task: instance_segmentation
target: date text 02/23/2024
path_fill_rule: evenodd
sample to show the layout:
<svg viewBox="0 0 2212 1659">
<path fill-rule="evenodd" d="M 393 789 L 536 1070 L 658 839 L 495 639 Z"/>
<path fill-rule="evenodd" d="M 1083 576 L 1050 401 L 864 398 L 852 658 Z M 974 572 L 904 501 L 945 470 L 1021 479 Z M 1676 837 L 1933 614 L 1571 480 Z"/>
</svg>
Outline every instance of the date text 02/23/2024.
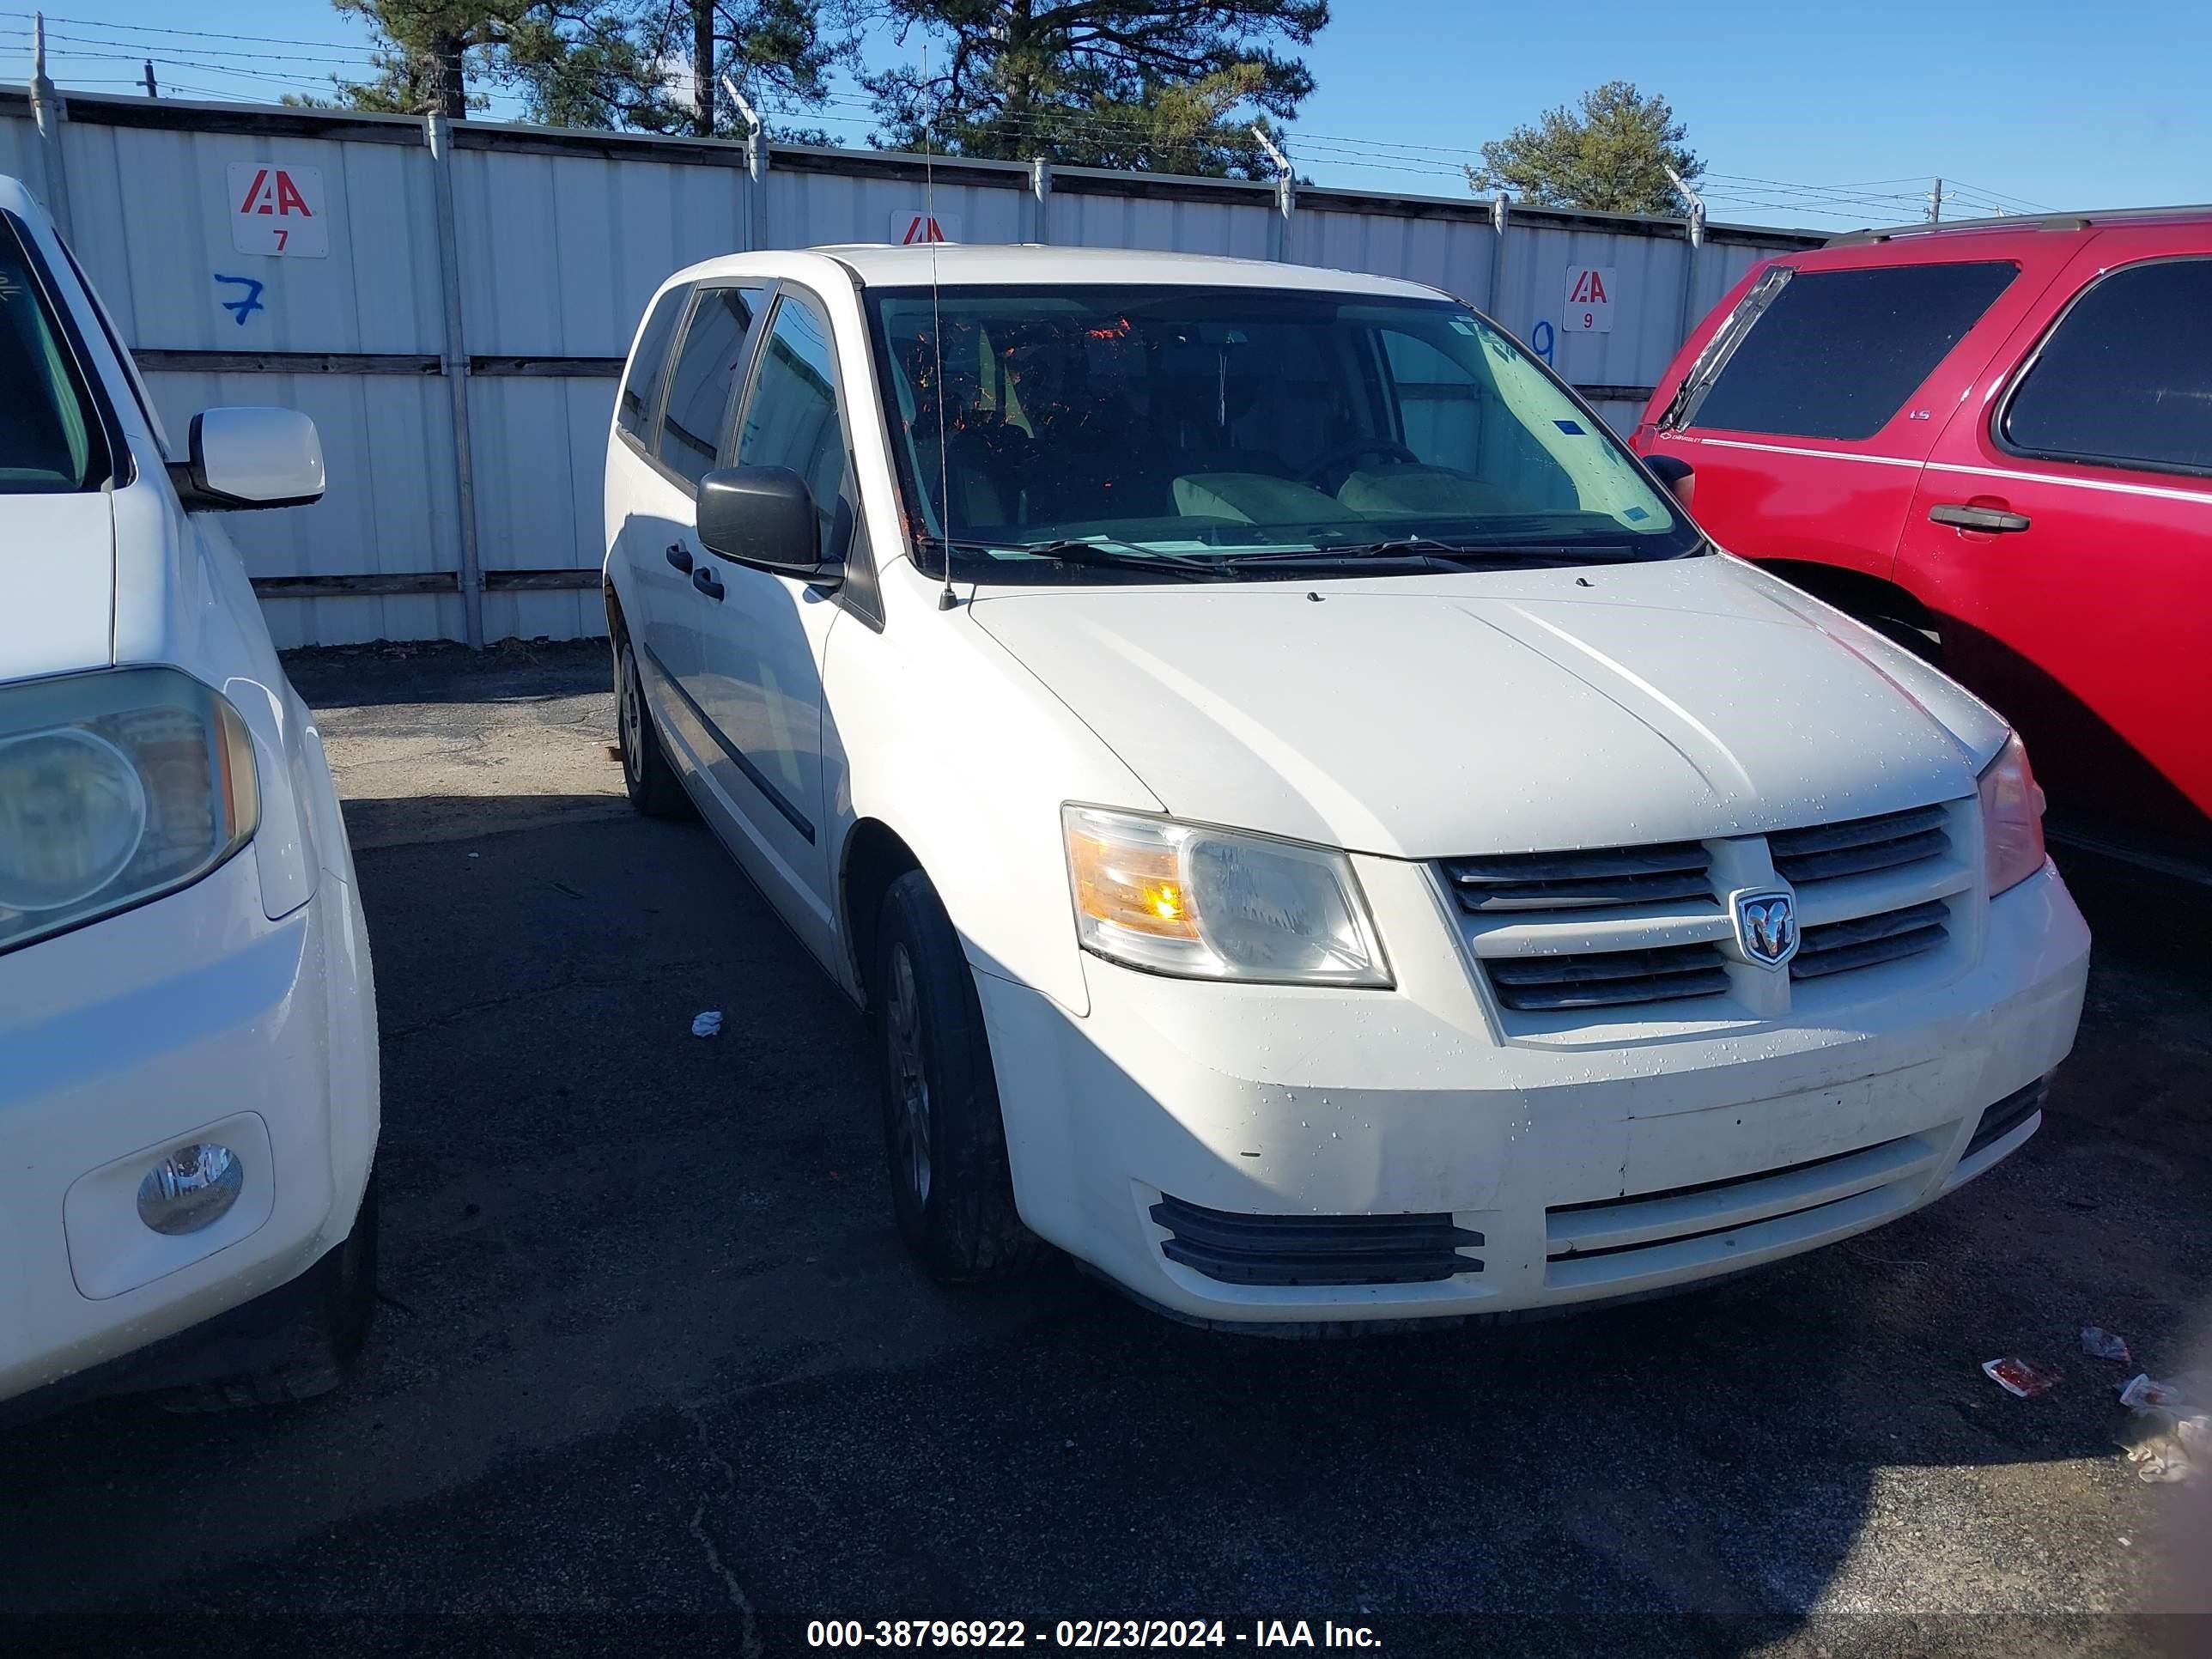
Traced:
<svg viewBox="0 0 2212 1659">
<path fill-rule="evenodd" d="M 1218 1619 L 1176 1620 L 1125 1618 L 1045 1620 L 817 1620 L 808 1621 L 806 1638 L 809 1647 L 835 1649 L 1048 1648 L 1060 1650 L 1224 1648 L 1316 1648 L 1364 1649 L 1381 1645 L 1372 1626 L 1302 1620 L 1261 1619 L 1241 1623 Z"/>
</svg>

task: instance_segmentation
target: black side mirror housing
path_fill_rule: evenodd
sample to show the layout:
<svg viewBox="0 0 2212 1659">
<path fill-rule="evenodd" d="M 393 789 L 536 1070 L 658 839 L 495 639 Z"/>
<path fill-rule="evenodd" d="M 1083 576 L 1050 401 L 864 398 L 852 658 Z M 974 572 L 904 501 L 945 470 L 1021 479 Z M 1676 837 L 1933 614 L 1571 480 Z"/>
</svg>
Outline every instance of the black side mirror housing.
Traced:
<svg viewBox="0 0 2212 1659">
<path fill-rule="evenodd" d="M 1674 499 L 1686 509 L 1692 509 L 1694 489 L 1694 470 L 1688 462 L 1673 455 L 1656 454 L 1643 457 L 1646 468 L 1665 486 Z"/>
<path fill-rule="evenodd" d="M 743 466 L 711 471 L 699 482 L 695 522 L 700 541 L 711 552 L 738 563 L 821 585 L 833 585 L 842 578 L 842 560 L 824 557 L 816 505 L 808 485 L 795 471 L 781 466 Z"/>
</svg>

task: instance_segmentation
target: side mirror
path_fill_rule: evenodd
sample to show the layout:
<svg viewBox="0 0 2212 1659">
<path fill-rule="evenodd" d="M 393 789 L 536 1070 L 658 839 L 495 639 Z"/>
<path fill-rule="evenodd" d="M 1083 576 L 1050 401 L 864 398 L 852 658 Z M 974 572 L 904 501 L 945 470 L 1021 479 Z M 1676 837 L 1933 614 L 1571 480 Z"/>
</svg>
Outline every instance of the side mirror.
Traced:
<svg viewBox="0 0 2212 1659">
<path fill-rule="evenodd" d="M 1678 503 L 1686 510 L 1692 510 L 1695 483 L 1694 471 L 1689 463 L 1672 455 L 1655 454 L 1643 457 L 1645 465 L 1668 489 Z"/>
<path fill-rule="evenodd" d="M 279 407 L 242 406 L 209 409 L 191 417 L 188 461 L 170 464 L 170 473 L 186 508 L 240 509 L 298 506 L 314 502 L 324 495 L 326 471 L 314 422 L 297 410 Z"/>
<path fill-rule="evenodd" d="M 817 507 L 807 483 L 795 472 L 781 466 L 744 466 L 711 471 L 699 482 L 695 522 L 699 539 L 708 550 L 738 563 L 819 584 L 836 581 L 842 571 L 838 560 L 824 560 Z"/>
</svg>

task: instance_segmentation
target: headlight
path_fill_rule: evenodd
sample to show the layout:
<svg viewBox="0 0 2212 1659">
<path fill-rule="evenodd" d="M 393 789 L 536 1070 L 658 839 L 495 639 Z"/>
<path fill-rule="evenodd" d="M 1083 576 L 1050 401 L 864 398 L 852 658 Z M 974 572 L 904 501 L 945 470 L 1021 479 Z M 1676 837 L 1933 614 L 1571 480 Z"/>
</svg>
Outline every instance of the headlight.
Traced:
<svg viewBox="0 0 2212 1659">
<path fill-rule="evenodd" d="M 1381 945 L 1348 860 L 1343 853 L 1283 840 L 1072 804 L 1063 808 L 1063 823 L 1080 940 L 1086 950 L 1131 967 L 1180 976 L 1287 983 L 1387 988 L 1391 982 Z"/>
<path fill-rule="evenodd" d="M 258 823 L 259 801 L 251 736 L 236 710 L 219 694 L 175 669 L 143 668 L 71 675 L 0 688 L 0 952 L 151 899 L 199 879 L 247 842 Z"/>
<path fill-rule="evenodd" d="M 2045 795 L 2033 777 L 2026 751 L 2017 735 L 2014 735 L 1978 780 L 1989 889 L 1992 897 L 2039 872 L 2046 859 L 2043 821 Z"/>
</svg>

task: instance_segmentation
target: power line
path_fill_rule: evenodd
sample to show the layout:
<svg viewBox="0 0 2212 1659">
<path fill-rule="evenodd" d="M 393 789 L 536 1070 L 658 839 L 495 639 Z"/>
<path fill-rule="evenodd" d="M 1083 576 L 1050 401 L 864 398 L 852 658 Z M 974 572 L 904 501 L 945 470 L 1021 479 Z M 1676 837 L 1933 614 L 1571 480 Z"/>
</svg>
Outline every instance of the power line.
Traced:
<svg viewBox="0 0 2212 1659">
<path fill-rule="evenodd" d="M 143 26 L 91 19 L 63 17 L 46 13 L 46 21 L 70 26 L 101 28 L 122 33 L 181 35 L 197 39 L 240 41 L 261 45 L 290 45 L 349 49 L 356 43 L 330 40 L 313 40 L 222 33 L 162 26 Z M 0 16 L 29 21 L 38 15 L 28 11 L 0 9 Z"/>
</svg>

